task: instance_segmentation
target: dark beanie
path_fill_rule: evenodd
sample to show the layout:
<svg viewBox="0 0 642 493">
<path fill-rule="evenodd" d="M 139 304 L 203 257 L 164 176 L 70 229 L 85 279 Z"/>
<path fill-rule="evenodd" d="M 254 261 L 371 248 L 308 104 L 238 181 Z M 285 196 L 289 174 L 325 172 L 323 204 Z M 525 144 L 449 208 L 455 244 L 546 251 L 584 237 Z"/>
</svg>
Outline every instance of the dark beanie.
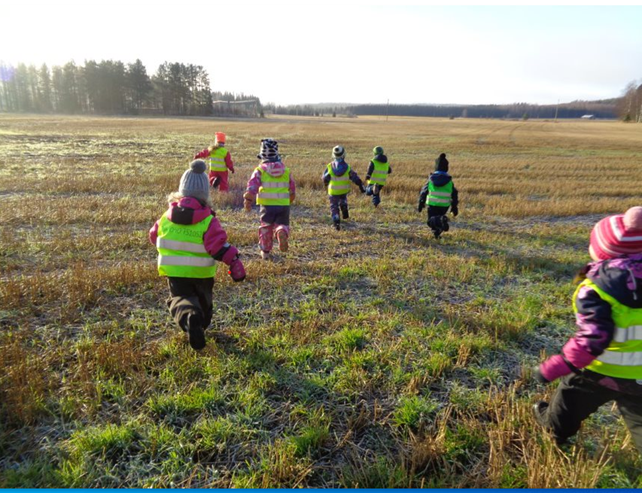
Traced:
<svg viewBox="0 0 642 493">
<path fill-rule="evenodd" d="M 449 166 L 449 162 L 446 158 L 446 154 L 445 153 L 441 153 L 437 159 L 435 161 L 435 171 L 439 171 L 448 172 Z"/>
</svg>

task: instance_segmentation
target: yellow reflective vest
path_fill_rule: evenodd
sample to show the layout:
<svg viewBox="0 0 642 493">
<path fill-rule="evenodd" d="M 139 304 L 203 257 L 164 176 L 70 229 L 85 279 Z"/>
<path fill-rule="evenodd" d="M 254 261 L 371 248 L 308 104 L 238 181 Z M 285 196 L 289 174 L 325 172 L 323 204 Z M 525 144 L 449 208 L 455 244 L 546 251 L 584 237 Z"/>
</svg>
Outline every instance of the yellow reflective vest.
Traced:
<svg viewBox="0 0 642 493">
<path fill-rule="evenodd" d="M 642 380 L 642 309 L 629 307 L 624 305 L 600 288 L 590 279 L 586 279 L 578 286 L 573 297 L 574 312 L 578 312 L 576 301 L 579 291 L 583 286 L 587 286 L 594 290 L 602 299 L 610 304 L 612 311 L 612 316 L 615 326 L 615 332 L 609 347 L 591 363 L 586 368 L 597 373 L 612 377 L 638 380 Z"/>
<path fill-rule="evenodd" d="M 219 147 L 210 152 L 209 161 L 210 167 L 210 171 L 215 172 L 224 172 L 228 171 L 225 161 L 225 159 L 228 153 L 227 149 L 223 147 Z"/>
<path fill-rule="evenodd" d="M 452 196 L 453 184 L 452 180 L 445 185 L 439 187 L 435 186 L 431 180 L 429 183 L 429 191 L 428 195 L 426 199 L 426 204 L 430 206 L 436 206 L 447 207 L 451 205 L 452 200 Z"/>
<path fill-rule="evenodd" d="M 389 172 L 390 167 L 388 163 L 383 163 L 373 159 L 372 162 L 374 166 L 374 169 L 369 180 L 368 179 L 368 184 L 374 184 L 385 185 Z"/>
<path fill-rule="evenodd" d="M 350 181 L 349 177 L 351 169 L 348 164 L 347 171 L 341 176 L 337 176 L 334 172 L 332 168 L 332 163 L 329 163 L 327 167 L 328 173 L 330 176 L 330 181 L 328 185 L 328 194 L 332 196 L 344 195 L 349 193 L 351 188 Z"/>
<path fill-rule="evenodd" d="M 290 193 L 289 188 L 290 176 L 290 172 L 289 168 L 285 168 L 284 172 L 281 176 L 275 177 L 270 174 L 259 167 L 255 169 L 261 172 L 261 184 L 256 199 L 256 203 L 260 205 L 275 205 L 290 206 Z"/>
<path fill-rule="evenodd" d="M 185 225 L 173 223 L 168 217 L 168 211 L 160 219 L 156 244 L 158 252 L 158 271 L 160 275 L 172 277 L 201 278 L 214 277 L 217 269 L 216 262 L 210 254 L 205 250 L 203 238 L 213 218 L 212 214 L 196 224 Z"/>
</svg>

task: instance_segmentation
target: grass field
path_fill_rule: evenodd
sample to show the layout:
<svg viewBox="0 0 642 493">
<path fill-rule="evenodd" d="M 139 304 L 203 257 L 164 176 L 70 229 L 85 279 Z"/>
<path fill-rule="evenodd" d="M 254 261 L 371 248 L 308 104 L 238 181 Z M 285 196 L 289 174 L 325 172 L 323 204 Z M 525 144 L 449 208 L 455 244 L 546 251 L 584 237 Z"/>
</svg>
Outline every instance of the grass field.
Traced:
<svg viewBox="0 0 642 493">
<path fill-rule="evenodd" d="M 0 115 L 0 487 L 13 487 L 642 487 L 642 463 L 617 412 L 606 406 L 588 420 L 573 444 L 559 451 L 531 419 L 530 406 L 554 390 L 534 385 L 529 370 L 547 354 L 555 354 L 574 329 L 570 298 L 574 274 L 587 260 L 588 233 L 597 219 L 642 203 L 642 129 L 639 125 L 591 121 L 518 121 L 356 118 L 238 120 L 101 118 Z M 249 275 L 245 283 L 233 283 L 222 267 L 216 275 L 214 323 L 206 350 L 196 354 L 171 321 L 165 303 L 168 289 L 155 270 L 156 249 L 147 242 L 147 231 L 166 208 L 166 196 L 175 189 L 194 152 L 210 144 L 215 131 L 225 131 L 236 167 L 231 194 L 212 197 L 231 242 L 240 249 Z M 242 195 L 262 137 L 275 137 L 298 186 L 290 250 L 272 262 L 261 262 L 257 246 L 258 215 L 242 211 Z M 345 145 L 348 161 L 363 178 L 374 145 L 383 145 L 393 168 L 380 211 L 357 192 L 349 196 L 352 217 L 341 233 L 333 230 L 320 176 L 336 144 Z M 462 205 L 450 231 L 437 243 L 414 207 L 438 153 L 446 151 Z"/>
</svg>

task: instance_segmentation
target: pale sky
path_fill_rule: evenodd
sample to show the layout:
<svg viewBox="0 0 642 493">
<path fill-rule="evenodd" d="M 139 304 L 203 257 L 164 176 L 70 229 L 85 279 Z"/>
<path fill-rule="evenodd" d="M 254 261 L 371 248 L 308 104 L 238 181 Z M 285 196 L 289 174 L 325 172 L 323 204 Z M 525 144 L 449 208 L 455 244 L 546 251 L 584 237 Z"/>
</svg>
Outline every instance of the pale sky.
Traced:
<svg viewBox="0 0 642 493">
<path fill-rule="evenodd" d="M 256 95 L 265 103 L 287 104 L 332 102 L 351 103 L 432 103 L 495 104 L 519 102 L 550 104 L 578 99 L 599 99 L 619 96 L 628 82 L 642 79 L 642 6 L 607 7 L 589 6 L 554 7 L 488 6 L 374 5 L 357 1 L 282 4 L 276 3 L 175 1 L 58 1 L 0 0 L 0 62 L 60 65 L 72 60 L 81 65 L 87 60 L 112 59 L 130 63 L 140 58 L 151 76 L 163 61 L 190 63 L 204 66 L 210 75 L 211 89 Z"/>
</svg>

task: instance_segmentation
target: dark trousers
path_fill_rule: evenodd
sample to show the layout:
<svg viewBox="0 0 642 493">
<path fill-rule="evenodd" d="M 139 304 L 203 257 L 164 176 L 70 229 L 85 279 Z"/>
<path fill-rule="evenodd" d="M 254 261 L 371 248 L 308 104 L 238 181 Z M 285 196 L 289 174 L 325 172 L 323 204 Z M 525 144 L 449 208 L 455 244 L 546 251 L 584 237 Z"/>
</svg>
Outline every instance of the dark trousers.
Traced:
<svg viewBox="0 0 642 493">
<path fill-rule="evenodd" d="M 449 207 L 435 206 L 429 205 L 427 210 L 428 216 L 427 224 L 430 226 L 434 233 L 435 231 L 442 232 L 441 225 L 441 221 L 431 221 L 431 219 L 437 217 L 446 215 L 448 211 Z"/>
<path fill-rule="evenodd" d="M 333 221 L 337 221 L 340 220 L 340 209 L 344 219 L 347 219 L 349 214 L 348 209 L 347 194 L 343 195 L 329 195 L 330 209 Z"/>
<path fill-rule="evenodd" d="M 614 400 L 631 434 L 636 447 L 642 454 L 642 396 L 629 394 L 608 388 L 583 375 L 573 374 L 563 377 L 549 406 L 543 416 L 545 424 L 549 427 L 558 443 L 562 443 L 577 433 L 580 428 L 582 421 L 586 419 L 602 405 Z"/>
<path fill-rule="evenodd" d="M 187 331 L 187 325 L 188 317 L 191 315 L 201 319 L 203 323 L 202 327 L 206 329 L 211 323 L 213 311 L 213 292 L 214 278 L 205 278 L 201 279 L 191 278 L 168 277 L 168 284 L 170 292 L 170 296 L 167 302 L 171 314 L 176 323 L 183 331 Z"/>
</svg>

